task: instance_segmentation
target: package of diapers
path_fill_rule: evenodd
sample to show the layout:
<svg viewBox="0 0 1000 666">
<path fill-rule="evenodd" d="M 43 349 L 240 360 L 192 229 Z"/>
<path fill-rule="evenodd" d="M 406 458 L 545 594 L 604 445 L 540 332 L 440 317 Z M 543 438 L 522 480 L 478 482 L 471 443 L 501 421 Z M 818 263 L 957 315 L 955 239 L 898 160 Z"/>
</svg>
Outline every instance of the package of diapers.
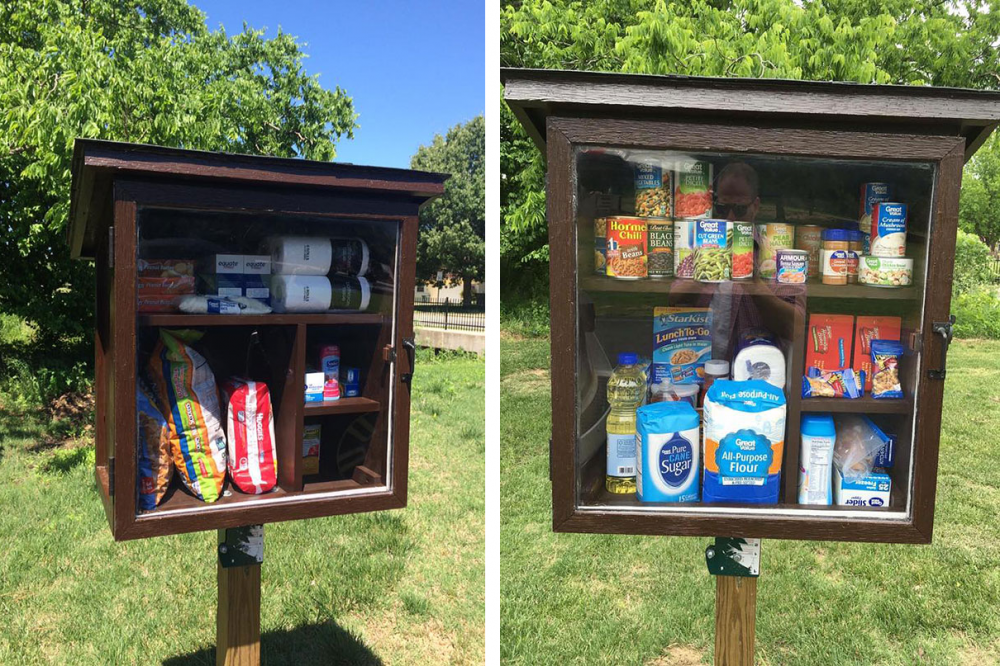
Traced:
<svg viewBox="0 0 1000 666">
<path fill-rule="evenodd" d="M 786 403 L 783 391 L 763 380 L 756 379 L 742 381 L 716 380 L 709 389 L 704 400 L 704 425 L 703 432 L 704 472 L 702 498 L 704 502 L 751 503 L 756 504 L 776 503 L 778 499 L 785 432 Z"/>
<path fill-rule="evenodd" d="M 173 464 L 170 446 L 169 426 L 146 387 L 139 382 L 136 389 L 136 403 L 138 434 L 136 483 L 138 494 L 138 508 L 143 511 L 154 510 L 166 493 L 173 475 Z"/>
<path fill-rule="evenodd" d="M 228 445 L 228 466 L 233 483 L 242 491 L 249 494 L 261 494 L 269 491 L 276 485 L 276 453 L 273 414 L 269 390 L 265 383 L 247 379 L 231 378 L 222 383 L 222 390 L 226 405 L 226 421 Z"/>
<path fill-rule="evenodd" d="M 226 440 L 222 423 L 222 414 L 214 375 L 205 358 L 190 346 L 203 335 L 198 331 L 160 329 L 160 338 L 149 361 L 149 373 L 159 404 L 163 406 L 169 431 L 171 453 L 177 470 L 186 487 L 197 497 L 207 502 L 215 502 L 222 493 L 226 472 Z"/>
</svg>

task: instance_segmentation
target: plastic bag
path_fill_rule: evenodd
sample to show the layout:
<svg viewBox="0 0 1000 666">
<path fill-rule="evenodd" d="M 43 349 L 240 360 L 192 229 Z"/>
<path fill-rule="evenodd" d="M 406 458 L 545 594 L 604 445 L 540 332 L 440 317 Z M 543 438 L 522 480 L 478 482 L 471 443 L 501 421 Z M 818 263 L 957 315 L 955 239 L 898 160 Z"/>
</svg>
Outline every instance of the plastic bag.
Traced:
<svg viewBox="0 0 1000 666">
<path fill-rule="evenodd" d="M 875 456 L 888 444 L 889 438 L 866 416 L 853 414 L 835 415 L 836 437 L 833 460 L 835 465 L 846 478 L 870 473 L 874 467 Z"/>
<path fill-rule="evenodd" d="M 138 489 L 138 504 L 140 510 L 149 511 L 154 510 L 166 493 L 173 475 L 174 465 L 171 457 L 169 427 L 160 410 L 144 385 L 137 383 L 136 392 L 136 404 L 138 428 L 138 455 L 136 480 Z"/>
<path fill-rule="evenodd" d="M 864 396 L 864 374 L 856 372 L 850 368 L 824 371 L 811 366 L 803 380 L 802 391 L 802 398 L 825 397 L 856 399 Z"/>
<path fill-rule="evenodd" d="M 268 386 L 264 383 L 247 379 L 231 378 L 222 384 L 222 392 L 226 405 L 229 472 L 234 484 L 242 491 L 249 494 L 262 494 L 270 491 L 276 485 L 276 453 L 272 406 Z"/>
<path fill-rule="evenodd" d="M 872 381 L 872 397 L 876 399 L 895 398 L 900 398 L 904 397 L 899 377 L 899 358 L 905 351 L 901 342 L 890 340 L 873 340 L 870 344 L 873 376 Z"/>
</svg>

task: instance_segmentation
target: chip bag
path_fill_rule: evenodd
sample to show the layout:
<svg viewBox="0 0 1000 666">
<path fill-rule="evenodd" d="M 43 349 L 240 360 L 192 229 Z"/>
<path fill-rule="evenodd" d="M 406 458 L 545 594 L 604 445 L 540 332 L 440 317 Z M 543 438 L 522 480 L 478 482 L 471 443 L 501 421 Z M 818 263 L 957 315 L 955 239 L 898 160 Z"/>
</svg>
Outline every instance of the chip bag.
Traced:
<svg viewBox="0 0 1000 666">
<path fill-rule="evenodd" d="M 904 397 L 899 375 L 899 359 L 905 351 L 901 342 L 893 340 L 873 340 L 870 345 L 873 377 L 872 378 L 872 397 L 876 399 L 895 398 L 900 398 Z"/>
<path fill-rule="evenodd" d="M 222 493 L 226 472 L 226 440 L 221 421 L 221 411 L 215 378 L 205 358 L 189 346 L 203 335 L 198 331 L 160 329 L 160 338 L 149 361 L 149 371 L 159 402 L 166 410 L 165 416 L 169 427 L 170 448 L 175 465 L 185 486 L 197 497 L 207 502 L 215 502 Z"/>
<path fill-rule="evenodd" d="M 137 382 L 136 393 L 136 402 L 138 426 L 137 469 L 136 479 L 137 483 L 139 509 L 143 511 L 154 510 L 166 493 L 173 475 L 174 466 L 171 455 L 169 426 L 146 387 Z"/>
</svg>

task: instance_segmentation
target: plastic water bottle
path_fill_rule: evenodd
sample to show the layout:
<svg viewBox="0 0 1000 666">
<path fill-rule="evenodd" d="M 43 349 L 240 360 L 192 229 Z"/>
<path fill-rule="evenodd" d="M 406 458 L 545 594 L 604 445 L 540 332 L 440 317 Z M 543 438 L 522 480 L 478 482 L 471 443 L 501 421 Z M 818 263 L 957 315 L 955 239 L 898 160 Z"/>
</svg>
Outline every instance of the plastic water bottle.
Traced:
<svg viewBox="0 0 1000 666">
<path fill-rule="evenodd" d="M 636 411 L 643 403 L 647 388 L 646 377 L 635 353 L 624 353 L 618 355 L 618 365 L 611 374 L 607 386 L 607 397 L 611 408 L 606 422 L 607 444 L 606 488 L 610 493 L 620 494 L 635 493 L 636 486 Z"/>
</svg>

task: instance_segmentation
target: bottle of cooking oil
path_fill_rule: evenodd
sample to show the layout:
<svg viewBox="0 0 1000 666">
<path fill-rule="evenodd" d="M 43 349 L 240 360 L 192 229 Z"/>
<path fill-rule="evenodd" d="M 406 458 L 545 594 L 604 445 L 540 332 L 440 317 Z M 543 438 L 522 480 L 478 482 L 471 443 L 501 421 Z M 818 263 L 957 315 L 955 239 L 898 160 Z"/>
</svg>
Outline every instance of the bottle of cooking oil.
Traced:
<svg viewBox="0 0 1000 666">
<path fill-rule="evenodd" d="M 636 411 L 643 403 L 647 388 L 646 378 L 642 367 L 638 363 L 637 355 L 633 353 L 624 353 L 618 355 L 618 365 L 611 374 L 607 386 L 607 397 L 611 408 L 606 423 L 607 443 L 606 487 L 609 492 L 617 494 L 636 493 Z"/>
</svg>

